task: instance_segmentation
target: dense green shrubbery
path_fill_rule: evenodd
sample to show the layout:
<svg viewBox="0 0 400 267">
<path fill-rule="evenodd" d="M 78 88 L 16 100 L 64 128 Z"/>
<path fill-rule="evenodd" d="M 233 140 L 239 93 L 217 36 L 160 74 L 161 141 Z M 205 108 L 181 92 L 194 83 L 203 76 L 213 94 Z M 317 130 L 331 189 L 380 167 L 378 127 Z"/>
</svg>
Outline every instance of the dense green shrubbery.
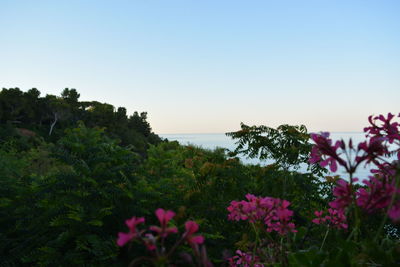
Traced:
<svg viewBox="0 0 400 267">
<path fill-rule="evenodd" d="M 311 205 L 317 207 L 325 202 L 318 194 L 321 185 L 314 176 L 281 170 L 274 165 L 264 167 L 244 165 L 236 158 L 228 159 L 222 149 L 211 151 L 191 146 L 182 146 L 175 142 L 167 142 L 151 146 L 145 160 L 127 148 L 121 147 L 114 141 L 105 136 L 101 129 L 88 128 L 81 123 L 78 128 L 68 129 L 63 136 L 54 144 L 37 141 L 40 145 L 18 152 L 12 149 L 12 145 L 22 140 L 4 144 L 1 150 L 2 178 L 2 237 L 2 260 L 9 265 L 31 264 L 44 266 L 57 265 L 106 265 L 126 262 L 136 254 L 128 255 L 125 251 L 119 252 L 115 243 L 115 234 L 124 227 L 121 222 L 133 214 L 140 216 L 149 215 L 157 207 L 166 207 L 178 211 L 175 221 L 182 224 L 185 219 L 193 219 L 200 223 L 202 231 L 207 240 L 209 254 L 212 260 L 217 263 L 222 261 L 222 250 L 232 250 L 236 241 L 245 238 L 246 226 L 227 223 L 227 207 L 231 200 L 240 198 L 248 192 L 286 198 L 293 202 L 297 221 L 308 221 L 305 207 Z"/>
<path fill-rule="evenodd" d="M 39 92 L 33 89 L 24 93 L 15 88 L 0 92 L 0 266 L 125 266 L 133 259 L 138 259 L 147 253 L 144 247 L 118 248 L 116 241 L 117 233 L 125 230 L 124 220 L 134 215 L 139 223 L 145 215 L 147 224 L 158 224 L 152 213 L 158 208 L 176 211 L 176 216 L 169 216 L 167 221 L 180 231 L 185 228 L 182 237 L 196 251 L 196 242 L 189 243 L 189 230 L 200 226 L 200 234 L 205 237 L 209 258 L 216 266 L 228 264 L 226 259 L 250 258 L 259 253 L 258 261 L 277 266 L 352 266 L 363 265 L 389 266 L 399 262 L 399 234 L 397 226 L 382 218 L 380 214 L 359 214 L 353 218 L 354 206 L 349 206 L 349 224 L 356 225 L 356 231 L 334 230 L 315 223 L 314 211 L 319 211 L 338 199 L 341 184 L 336 184 L 338 177 L 322 178 L 326 171 L 317 164 L 309 164 L 310 149 L 309 136 L 305 127 L 283 125 L 276 129 L 243 125 L 241 130 L 229 135 L 238 140 L 238 148 L 229 154 L 223 149 L 208 150 L 193 146 L 183 146 L 175 142 L 161 141 L 151 130 L 144 113 L 127 117 L 125 109 L 119 108 L 116 112 L 111 105 L 94 102 L 78 102 L 79 94 L 74 90 L 65 90 L 60 98 L 53 96 L 39 97 Z M 256 231 L 264 226 L 253 222 L 228 222 L 228 208 L 240 210 L 240 202 L 246 194 L 249 202 L 260 200 L 289 206 L 281 207 L 282 222 L 290 218 L 290 234 L 282 236 L 274 232 Z M 242 164 L 236 156 L 241 153 L 249 156 L 273 159 L 276 163 L 266 166 Z M 345 164 L 339 159 L 331 156 L 322 160 L 321 165 Z M 319 163 L 323 153 L 313 150 L 312 159 Z M 300 164 L 308 164 L 308 173 L 296 172 Z M 161 246 L 173 245 L 173 241 L 180 243 L 176 236 Z M 199 256 L 205 266 L 208 260 L 203 254 Z M 158 221 L 161 215 L 169 212 L 158 209 Z M 360 188 L 361 184 L 354 184 L 353 194 Z M 165 263 L 163 251 L 157 259 Z M 179 253 L 191 252 L 188 248 L 182 248 Z M 236 249 L 242 250 L 236 256 L 232 258 Z M 134 233 L 131 226 L 126 236 Z M 270 227 L 277 227 L 275 218 Z M 146 239 L 145 231 L 139 233 Z"/>
<path fill-rule="evenodd" d="M 90 129 L 81 124 L 79 128 L 68 130 L 64 136 L 54 146 L 40 150 L 36 148 L 24 153 L 23 158 L 26 162 L 25 169 L 16 180 L 20 181 L 13 193 L 9 190 L 11 202 L 5 207 L 9 209 L 8 218 L 13 218 L 13 223 L 9 222 L 6 235 L 12 237 L 4 249 L 11 259 L 28 263 L 36 263 L 40 265 L 51 265 L 104 264 L 112 262 L 118 251 L 115 246 L 115 233 L 118 229 L 117 222 L 123 220 L 125 215 L 133 211 L 130 207 L 132 200 L 132 184 L 135 180 L 134 173 L 138 163 L 138 156 L 129 150 L 121 147 L 104 135 L 101 130 Z M 43 164 L 48 164 L 47 171 L 39 170 L 34 165 L 38 166 Z M 35 153 L 39 153 L 41 162 L 35 162 Z"/>
<path fill-rule="evenodd" d="M 201 222 L 202 230 L 206 233 L 207 241 L 214 249 L 210 253 L 212 257 L 221 258 L 221 252 L 225 249 L 231 249 L 235 242 L 240 239 L 245 231 L 241 226 L 227 223 L 227 207 L 232 200 L 241 198 L 249 192 L 287 199 L 293 203 L 293 208 L 296 213 L 296 220 L 305 224 L 309 221 L 309 207 L 317 209 L 326 204 L 325 199 L 321 197 L 322 190 L 326 189 L 324 184 L 312 174 L 304 174 L 282 170 L 277 165 L 263 166 L 243 165 L 237 158 L 227 159 L 222 149 L 213 151 L 209 151 L 191 146 L 184 147 L 175 142 L 170 143 L 164 143 L 149 149 L 148 158 L 143 167 L 143 172 L 147 186 L 153 193 L 150 203 L 148 196 L 143 196 L 142 201 L 148 203 L 148 210 L 152 211 L 156 207 L 161 206 L 181 211 L 184 218 L 191 218 Z"/>
</svg>

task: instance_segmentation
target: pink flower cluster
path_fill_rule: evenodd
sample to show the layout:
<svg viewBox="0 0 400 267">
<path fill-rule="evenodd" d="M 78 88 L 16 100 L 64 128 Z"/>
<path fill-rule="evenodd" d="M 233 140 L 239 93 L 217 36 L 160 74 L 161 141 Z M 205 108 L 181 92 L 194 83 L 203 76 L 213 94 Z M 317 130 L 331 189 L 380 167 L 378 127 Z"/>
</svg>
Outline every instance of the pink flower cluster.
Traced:
<svg viewBox="0 0 400 267">
<path fill-rule="evenodd" d="M 381 176 L 373 176 L 368 180 L 364 180 L 363 182 L 366 186 L 366 188 L 361 188 L 356 192 L 357 196 L 357 205 L 363 208 L 366 212 L 371 213 L 384 208 L 388 207 L 391 201 L 392 197 L 396 190 L 394 180 L 390 181 L 387 176 Z"/>
<path fill-rule="evenodd" d="M 388 150 L 384 143 L 385 139 L 381 138 L 375 138 L 361 143 L 356 147 L 354 147 L 351 139 L 347 145 L 343 140 L 336 141 L 334 146 L 329 138 L 329 133 L 324 132 L 320 134 L 315 134 L 313 133 L 310 135 L 315 144 L 312 148 L 309 161 L 312 165 L 318 163 L 321 167 L 325 167 L 329 165 L 331 171 L 336 172 L 339 164 L 341 166 L 349 173 L 354 173 L 358 166 L 364 162 L 367 163 L 373 162 L 378 163 L 377 159 L 382 156 L 387 154 Z M 351 159 L 350 154 L 355 155 L 354 159 Z"/>
<path fill-rule="evenodd" d="M 385 156 L 395 153 L 400 161 L 400 123 L 391 121 L 396 117 L 390 113 L 386 117 L 382 115 L 374 117 L 370 116 L 369 119 L 371 126 L 364 129 L 370 139 L 361 143 L 355 148 L 350 140 L 347 148 L 343 141 L 337 141 L 333 146 L 328 133 L 316 134 L 312 134 L 311 137 L 315 144 L 312 149 L 311 154 L 310 163 L 318 163 L 323 167 L 330 165 L 331 171 L 336 171 L 338 164 L 344 167 L 350 175 L 350 183 L 343 180 L 339 180 L 333 190 L 335 200 L 329 203 L 332 211 L 327 210 L 331 215 L 337 210 L 338 218 L 344 217 L 346 208 L 355 200 L 355 204 L 360 207 L 368 213 L 376 212 L 387 209 L 388 216 L 395 222 L 400 221 L 400 190 L 396 186 L 396 167 L 398 169 L 398 162 L 388 162 Z M 368 180 L 362 180 L 365 187 L 354 191 L 353 185 L 358 179 L 351 176 L 362 162 L 375 164 L 379 170 L 372 170 L 374 176 L 370 176 Z M 324 221 L 321 213 L 317 211 L 316 214 L 318 218 L 313 220 L 316 223 L 331 221 L 328 217 Z M 397 145 L 394 150 L 390 150 L 395 144 Z M 340 156 L 342 154 L 346 155 L 345 159 Z M 340 153 L 336 152 L 340 148 Z M 352 159 L 351 155 L 355 155 Z"/>
<path fill-rule="evenodd" d="M 242 250 L 238 250 L 237 249 L 236 254 L 238 254 L 228 259 L 229 266 L 232 267 L 240 266 L 244 267 L 248 267 L 252 266 L 257 267 L 264 267 L 264 264 L 260 263 L 259 264 L 259 259 L 256 255 L 255 258 L 251 253 L 247 253 L 240 251 Z"/>
<path fill-rule="evenodd" d="M 156 216 L 160 222 L 160 226 L 150 226 L 149 231 L 143 230 L 139 231 L 136 226 L 145 222 L 145 218 L 143 217 L 138 218 L 134 217 L 125 221 L 125 223 L 129 229 L 129 233 L 124 233 L 122 232 L 118 233 L 117 245 L 121 247 L 131 241 L 136 240 L 142 241 L 148 250 L 151 251 L 156 250 L 157 246 L 157 239 L 164 239 L 171 234 L 175 234 L 178 233 L 178 229 L 174 226 L 170 227 L 168 225 L 171 220 L 175 215 L 174 211 L 166 210 L 160 208 L 155 211 Z M 196 246 L 204 242 L 204 237 L 200 235 L 195 235 L 199 228 L 198 224 L 193 221 L 187 221 L 185 224 L 185 228 L 186 230 L 182 237 L 182 239 L 191 246 Z"/>
<path fill-rule="evenodd" d="M 353 192 L 351 184 L 347 182 L 340 178 L 337 183 L 333 190 L 333 195 L 337 198 L 329 203 L 330 208 L 326 212 L 322 211 L 315 211 L 314 213 L 317 218 L 313 219 L 312 222 L 316 224 L 326 224 L 331 227 L 334 227 L 340 229 L 347 229 L 348 227 L 346 222 L 347 218 L 346 219 L 345 212 L 346 208 L 350 205 L 353 200 L 352 195 L 353 197 Z M 327 215 L 323 216 L 324 213 L 327 213 Z M 357 181 L 356 177 L 353 181 Z"/>
<path fill-rule="evenodd" d="M 398 122 L 392 122 L 396 115 L 389 113 L 385 119 L 385 116 L 381 115 L 373 117 L 374 116 L 369 116 L 368 120 L 370 121 L 371 126 L 364 128 L 364 132 L 366 132 L 371 139 L 378 138 L 382 138 L 386 139 L 391 145 L 395 140 L 399 141 L 400 139 L 400 123 Z M 400 113 L 399 112 L 398 117 L 400 117 Z M 379 123 L 380 125 L 377 124 Z"/>
<path fill-rule="evenodd" d="M 354 167 L 356 167 L 362 163 L 362 162 L 366 162 L 367 164 L 372 162 L 376 164 L 379 164 L 378 158 L 385 155 L 389 153 L 387 146 L 384 144 L 385 140 L 384 138 L 371 138 L 370 140 L 359 143 L 358 148 L 356 152 L 357 155 L 355 159 L 357 165 Z M 357 154 L 362 154 L 360 155 Z"/>
<path fill-rule="evenodd" d="M 347 229 L 348 227 L 346 220 L 346 217 L 343 211 L 344 210 L 338 210 L 331 208 L 328 209 L 328 214 L 325 216 L 323 216 L 324 212 L 322 211 L 315 211 L 314 215 L 318 218 L 313 219 L 312 222 L 316 224 L 326 224 L 331 227 L 334 227 L 340 229 Z"/>
<path fill-rule="evenodd" d="M 353 192 L 352 185 L 346 181 L 342 179 L 340 179 L 336 182 L 336 186 L 333 189 L 333 195 L 336 197 L 335 200 L 329 203 L 330 206 L 335 209 L 344 211 L 344 209 L 348 207 L 351 203 L 353 200 Z M 353 178 L 354 183 L 355 182 L 359 180 L 356 178 Z"/>
<path fill-rule="evenodd" d="M 376 212 L 388 208 L 390 204 L 394 194 L 398 197 L 400 196 L 400 189 L 396 189 L 394 179 L 390 179 L 389 176 L 375 175 L 376 176 L 371 176 L 369 180 L 362 180 L 366 187 L 361 188 L 356 191 L 351 188 L 351 184 L 342 179 L 338 180 L 336 185 L 333 190 L 333 195 L 337 198 L 329 203 L 330 209 L 328 210 L 331 215 L 339 214 L 339 221 L 345 222 L 345 212 L 347 208 L 353 201 L 353 195 L 354 193 L 357 206 L 361 207 L 365 212 L 370 213 Z M 398 201 L 387 211 L 389 216 L 394 222 L 398 222 L 400 219 L 400 213 L 399 209 L 400 205 L 400 201 Z M 313 222 L 319 224 L 326 221 L 321 219 L 322 212 L 316 211 L 315 214 L 318 218 L 313 220 Z M 330 222 L 332 218 L 327 218 L 326 222 Z M 353 181 L 357 181 L 356 177 Z M 340 227 L 344 229 L 348 227 Z"/>
<path fill-rule="evenodd" d="M 237 221 L 242 220 L 247 220 L 252 223 L 259 221 L 264 222 L 266 226 L 266 230 L 269 232 L 276 231 L 281 235 L 285 235 L 289 232 L 296 232 L 294 223 L 290 220 L 294 212 L 288 209 L 290 202 L 288 201 L 270 197 L 257 197 L 251 194 L 246 194 L 246 200 L 238 201 L 232 201 L 230 205 L 227 209 L 229 212 L 228 219 Z"/>
<path fill-rule="evenodd" d="M 338 169 L 337 162 L 342 165 L 346 163 L 340 158 L 340 154 L 336 153 L 339 147 L 343 146 L 343 141 L 336 141 L 335 145 L 332 146 L 332 141 L 329 137 L 330 134 L 327 132 L 323 132 L 320 134 L 315 134 L 313 133 L 310 135 L 312 140 L 317 144 L 312 147 L 311 154 L 309 162 L 313 164 L 318 163 L 323 167 L 329 166 L 331 171 L 334 172 Z"/>
</svg>

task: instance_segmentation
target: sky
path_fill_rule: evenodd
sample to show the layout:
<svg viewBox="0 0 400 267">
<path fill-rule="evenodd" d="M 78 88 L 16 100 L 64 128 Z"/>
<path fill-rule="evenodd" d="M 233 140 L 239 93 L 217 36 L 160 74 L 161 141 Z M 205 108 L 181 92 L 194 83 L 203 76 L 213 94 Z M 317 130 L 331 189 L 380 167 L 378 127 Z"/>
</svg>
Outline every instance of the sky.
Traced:
<svg viewBox="0 0 400 267">
<path fill-rule="evenodd" d="M 0 0 L 0 88 L 18 87 L 25 91 L 34 87 L 43 93 L 59 95 L 64 88 L 76 88 L 81 95 L 81 100 L 94 100 L 128 108 L 129 113 L 148 111 L 148 120 L 156 133 L 220 133 L 238 130 L 241 122 L 250 125 L 264 125 L 275 127 L 281 124 L 306 125 L 310 131 L 362 131 L 369 115 L 400 111 L 400 1 L 348 1 L 267 1 L 164 0 L 128 1 L 74 1 L 28 1 Z"/>
</svg>

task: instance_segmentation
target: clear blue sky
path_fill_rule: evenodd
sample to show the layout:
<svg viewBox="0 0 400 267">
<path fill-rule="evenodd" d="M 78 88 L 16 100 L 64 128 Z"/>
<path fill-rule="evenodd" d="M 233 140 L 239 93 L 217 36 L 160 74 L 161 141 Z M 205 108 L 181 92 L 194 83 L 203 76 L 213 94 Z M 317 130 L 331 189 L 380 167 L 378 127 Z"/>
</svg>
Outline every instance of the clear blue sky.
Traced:
<svg viewBox="0 0 400 267">
<path fill-rule="evenodd" d="M 142 1 L 16 1 L 0 0 L 0 87 L 20 87 L 23 91 L 36 86 L 44 94 L 59 94 L 64 87 L 77 88 L 83 100 L 96 100 L 126 107 L 130 111 L 148 111 L 150 124 L 157 133 L 179 133 L 224 132 L 239 129 L 239 122 L 276 126 L 283 123 L 304 124 L 311 130 L 348 131 L 360 131 L 365 124 L 368 114 L 400 112 L 400 1 L 266 1 L 192 1 L 186 0 Z"/>
</svg>

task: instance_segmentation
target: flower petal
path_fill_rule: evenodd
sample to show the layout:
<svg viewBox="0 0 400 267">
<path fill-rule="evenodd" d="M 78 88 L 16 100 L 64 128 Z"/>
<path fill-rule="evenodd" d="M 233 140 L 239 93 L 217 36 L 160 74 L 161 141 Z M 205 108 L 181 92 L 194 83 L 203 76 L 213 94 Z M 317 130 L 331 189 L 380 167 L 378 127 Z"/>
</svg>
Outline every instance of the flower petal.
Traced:
<svg viewBox="0 0 400 267">
<path fill-rule="evenodd" d="M 190 238 L 190 243 L 195 244 L 200 244 L 204 243 L 204 237 L 200 235 L 196 235 L 198 236 L 192 236 L 191 240 Z"/>
<path fill-rule="evenodd" d="M 193 221 L 187 221 L 185 224 L 185 228 L 188 234 L 189 235 L 190 235 L 198 231 L 199 227 L 197 223 Z"/>
<path fill-rule="evenodd" d="M 130 232 L 128 233 L 119 232 L 118 234 L 117 245 L 121 247 L 125 245 L 127 243 L 136 236 L 135 235 L 135 234 Z"/>
</svg>

